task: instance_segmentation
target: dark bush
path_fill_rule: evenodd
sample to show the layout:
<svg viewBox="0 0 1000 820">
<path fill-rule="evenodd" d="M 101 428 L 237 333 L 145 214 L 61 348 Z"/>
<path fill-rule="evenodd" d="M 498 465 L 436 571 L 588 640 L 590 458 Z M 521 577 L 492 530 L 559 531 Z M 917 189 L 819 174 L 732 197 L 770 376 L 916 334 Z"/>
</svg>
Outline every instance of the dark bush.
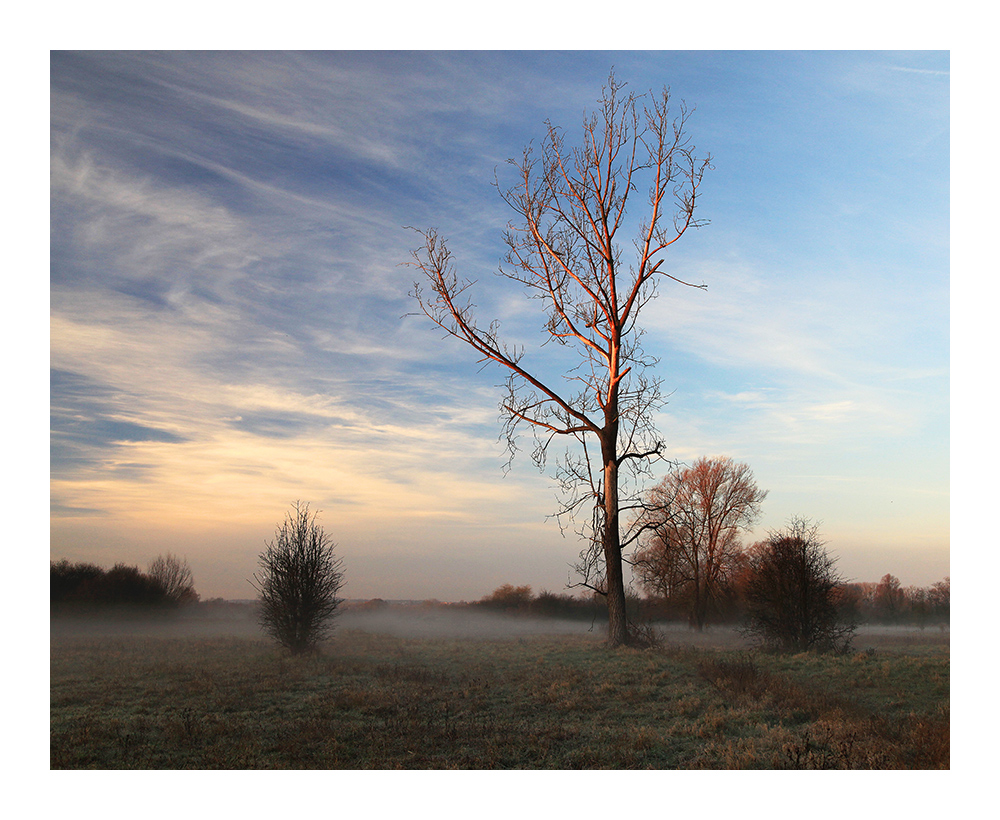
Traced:
<svg viewBox="0 0 1000 820">
<path fill-rule="evenodd" d="M 50 601 L 54 610 L 59 612 L 119 610 L 123 608 L 136 609 L 161 609 L 169 606 L 171 601 L 163 585 L 156 579 L 140 571 L 137 567 L 119 563 L 107 570 L 89 563 L 70 564 L 66 559 L 50 564 Z"/>
<path fill-rule="evenodd" d="M 143 573 L 137 567 L 119 563 L 100 578 L 90 583 L 96 598 L 110 605 L 130 605 L 161 606 L 170 603 L 167 591 L 159 581 Z"/>
<path fill-rule="evenodd" d="M 81 591 L 86 584 L 102 577 L 105 572 L 101 567 L 87 563 L 72 563 L 63 558 L 60 562 L 50 562 L 50 599 L 52 604 L 61 604 L 81 600 Z"/>
<path fill-rule="evenodd" d="M 847 650 L 856 628 L 855 622 L 849 617 L 842 592 L 844 584 L 834 568 L 835 562 L 826 552 L 817 534 L 817 527 L 802 519 L 793 519 L 786 531 L 772 532 L 767 540 L 754 546 L 749 552 L 747 570 L 742 584 L 746 610 L 745 634 L 758 638 L 765 644 L 785 651 L 828 650 Z"/>
</svg>

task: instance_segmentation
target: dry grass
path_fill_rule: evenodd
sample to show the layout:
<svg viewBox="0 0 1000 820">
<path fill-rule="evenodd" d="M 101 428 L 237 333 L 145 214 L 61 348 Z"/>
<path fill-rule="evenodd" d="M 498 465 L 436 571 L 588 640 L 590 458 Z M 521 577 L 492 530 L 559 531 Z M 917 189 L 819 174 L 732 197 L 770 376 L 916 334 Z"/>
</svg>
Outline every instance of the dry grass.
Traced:
<svg viewBox="0 0 1000 820">
<path fill-rule="evenodd" d="M 540 636 L 493 640 L 404 638 L 344 630 L 318 656 L 292 658 L 253 638 L 117 638 L 53 637 L 51 659 L 51 768 L 561 768 L 948 768 L 948 649 L 905 653 L 885 649 L 848 656 L 760 656 L 733 649 L 671 645 L 661 649 L 605 651 L 596 636 Z"/>
<path fill-rule="evenodd" d="M 950 758 L 950 732 L 947 657 L 931 658 L 894 657 L 886 661 L 867 651 L 843 659 L 809 654 L 788 657 L 756 659 L 748 655 L 737 659 L 703 660 L 699 667 L 703 676 L 721 690 L 758 710 L 773 710 L 802 722 L 781 746 L 785 767 L 797 769 L 948 769 Z M 827 683 L 821 687 L 808 683 L 821 677 Z M 865 687 L 864 697 L 856 697 L 860 688 Z"/>
</svg>

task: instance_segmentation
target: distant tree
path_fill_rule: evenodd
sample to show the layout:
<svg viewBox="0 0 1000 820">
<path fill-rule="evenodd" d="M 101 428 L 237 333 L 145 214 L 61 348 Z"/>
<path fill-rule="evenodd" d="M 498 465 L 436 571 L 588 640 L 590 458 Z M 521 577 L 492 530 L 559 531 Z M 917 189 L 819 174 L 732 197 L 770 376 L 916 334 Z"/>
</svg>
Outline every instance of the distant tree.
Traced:
<svg viewBox="0 0 1000 820">
<path fill-rule="evenodd" d="M 873 582 L 853 582 L 846 585 L 848 589 L 856 602 L 857 609 L 863 621 L 869 621 L 874 620 L 874 597 L 877 584 Z"/>
<path fill-rule="evenodd" d="M 887 573 L 880 580 L 874 592 L 873 601 L 874 612 L 876 619 L 884 623 L 896 623 L 902 618 L 905 604 L 905 595 L 900 585 L 900 580 L 896 577 Z"/>
<path fill-rule="evenodd" d="M 676 119 L 670 115 L 668 89 L 647 99 L 626 92 L 612 72 L 595 114 L 585 118 L 580 147 L 568 148 L 562 131 L 550 123 L 536 154 L 527 147 L 521 160 L 510 160 L 517 172 L 515 185 L 500 194 L 515 214 L 504 237 L 508 250 L 500 274 L 517 283 L 544 307 L 546 339 L 574 353 L 576 361 L 554 376 L 545 362 L 528 363 L 522 346 L 502 341 L 498 321 L 479 322 L 469 292 L 473 282 L 458 277 L 446 241 L 433 230 L 420 231 L 424 243 L 413 253 L 414 263 L 423 275 L 412 291 L 423 313 L 448 335 L 469 345 L 482 362 L 494 362 L 507 373 L 506 394 L 500 405 L 506 439 L 513 456 L 518 431 L 525 426 L 535 435 L 534 460 L 543 468 L 550 443 L 558 438 L 571 444 L 556 474 L 565 492 L 560 514 L 575 516 L 587 545 L 580 555 L 581 584 L 604 596 L 608 611 L 608 645 L 617 646 L 629 642 L 622 552 L 629 544 L 619 524 L 652 460 L 662 458 L 664 446 L 654 425 L 656 411 L 664 404 L 659 380 L 650 374 L 656 360 L 644 353 L 639 317 L 663 278 L 689 285 L 667 271 L 664 253 L 690 229 L 700 226 L 694 214 L 702 178 L 711 158 L 698 156 L 685 130 L 689 111 L 682 106 Z M 625 261 L 619 231 L 631 230 L 632 262 Z M 636 218 L 630 206 L 642 194 L 643 213 Z"/>
<path fill-rule="evenodd" d="M 156 558 L 150 564 L 147 574 L 162 585 L 169 600 L 176 605 L 195 603 L 200 599 L 194 589 L 192 572 L 186 561 L 167 553 Z"/>
<path fill-rule="evenodd" d="M 856 625 L 865 620 L 865 609 L 862 592 L 857 583 L 842 583 L 838 585 L 836 592 L 837 607 L 842 621 Z"/>
<path fill-rule="evenodd" d="M 640 587 L 647 595 L 657 597 L 666 602 L 690 601 L 692 597 L 689 593 L 691 585 L 683 550 L 662 531 L 650 530 L 631 559 L 632 565 Z M 655 489 L 650 495 L 650 500 L 655 503 Z"/>
<path fill-rule="evenodd" d="M 309 512 L 309 505 L 296 501 L 292 510 L 277 529 L 274 540 L 266 543 L 266 549 L 260 554 L 258 562 L 260 570 L 250 582 L 260 593 L 260 623 L 263 629 L 280 644 L 296 654 L 313 650 L 332 628 L 331 622 L 341 601 L 337 595 L 343 583 L 342 560 L 334 554 L 335 545 L 316 521 L 316 515 Z"/>
<path fill-rule="evenodd" d="M 744 632 L 766 644 L 788 651 L 827 650 L 846 650 L 856 630 L 856 624 L 843 604 L 844 581 L 835 570 L 835 560 L 828 555 L 818 535 L 818 526 L 794 517 L 785 530 L 770 533 L 768 539 L 751 547 L 747 555 L 748 566 L 743 589 L 747 620 Z"/>
<path fill-rule="evenodd" d="M 564 605 L 564 600 L 572 600 L 569 596 L 565 596 L 542 589 L 531 604 L 532 612 L 539 615 L 548 616 L 560 615 Z"/>
<path fill-rule="evenodd" d="M 499 609 L 507 611 L 518 610 L 526 611 L 532 603 L 532 588 L 528 585 L 516 587 L 507 583 L 497 588 L 490 595 L 482 597 L 480 604 L 487 607 Z"/>
<path fill-rule="evenodd" d="M 941 581 L 934 583 L 928 592 L 928 603 L 932 617 L 936 622 L 943 623 L 947 623 L 950 619 L 950 577 L 946 577 Z"/>
<path fill-rule="evenodd" d="M 930 610 L 928 599 L 928 589 L 915 586 L 909 586 L 903 590 L 905 615 L 907 621 L 915 623 L 923 630 L 926 626 L 929 618 Z"/>
<path fill-rule="evenodd" d="M 740 533 L 751 528 L 757 519 L 767 492 L 759 489 L 749 466 L 726 457 L 708 458 L 702 457 L 690 467 L 676 469 L 648 492 L 637 520 L 638 525 L 645 533 L 642 545 L 633 556 L 632 562 L 640 583 L 648 591 L 668 599 L 684 593 L 690 603 L 689 620 L 694 629 L 703 630 L 712 603 L 723 598 L 729 577 L 739 560 L 741 552 Z"/>
<path fill-rule="evenodd" d="M 530 604 L 530 611 L 534 614 L 546 617 L 576 617 L 587 614 L 588 603 L 571 595 L 554 593 L 543 588 Z"/>
</svg>

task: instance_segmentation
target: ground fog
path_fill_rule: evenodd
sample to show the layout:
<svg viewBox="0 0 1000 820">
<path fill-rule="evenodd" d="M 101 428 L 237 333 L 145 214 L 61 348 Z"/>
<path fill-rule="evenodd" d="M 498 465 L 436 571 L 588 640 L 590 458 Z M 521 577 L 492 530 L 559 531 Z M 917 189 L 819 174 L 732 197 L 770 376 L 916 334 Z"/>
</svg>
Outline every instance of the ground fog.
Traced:
<svg viewBox="0 0 1000 820">
<path fill-rule="evenodd" d="M 373 609 L 362 606 L 346 606 L 335 620 L 334 636 L 339 632 L 362 633 L 414 639 L 514 639 L 535 636 L 589 636 L 603 639 L 606 627 L 600 619 L 564 619 L 492 612 L 482 608 L 446 605 L 400 604 Z M 161 617 L 64 617 L 51 619 L 50 633 L 53 638 L 86 637 L 213 638 L 267 639 L 260 629 L 253 605 L 248 603 L 231 603 L 217 606 L 199 606 Z M 852 645 L 853 650 L 917 647 L 924 645 L 946 646 L 950 645 L 950 630 L 936 627 L 924 629 L 912 626 L 861 625 Z M 653 625 L 655 632 L 665 645 L 736 650 L 752 648 L 752 643 L 742 636 L 738 628 L 730 625 L 713 625 L 698 633 L 683 622 L 659 622 Z"/>
</svg>

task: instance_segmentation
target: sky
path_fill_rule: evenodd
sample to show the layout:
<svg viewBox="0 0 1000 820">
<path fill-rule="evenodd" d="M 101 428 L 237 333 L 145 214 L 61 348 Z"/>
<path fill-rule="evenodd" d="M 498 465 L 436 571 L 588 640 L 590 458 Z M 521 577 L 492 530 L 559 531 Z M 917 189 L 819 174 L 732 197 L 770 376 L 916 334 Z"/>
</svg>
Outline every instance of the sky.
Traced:
<svg viewBox="0 0 1000 820">
<path fill-rule="evenodd" d="M 670 272 L 706 290 L 664 284 L 641 318 L 669 402 L 656 418 L 670 458 L 682 463 L 720 454 L 748 463 L 767 497 L 749 542 L 799 516 L 815 520 L 843 575 L 861 582 L 895 574 L 904 585 L 927 586 L 949 574 L 950 57 L 942 51 L 102 52 L 56 52 L 51 56 L 50 437 L 50 558 L 144 566 L 164 551 L 187 558 L 201 597 L 250 598 L 257 556 L 294 500 L 308 501 L 344 559 L 347 598 L 477 600 L 504 582 L 563 593 L 582 545 L 551 518 L 559 503 L 556 485 L 522 450 L 509 469 L 497 419 L 503 374 L 431 325 L 408 295 L 419 272 L 406 265 L 421 239 L 410 228 L 435 228 L 448 239 L 460 274 L 475 281 L 478 311 L 533 348 L 542 340 L 543 316 L 513 283 L 495 275 L 509 213 L 494 185 L 514 182 L 507 160 L 543 138 L 549 120 L 574 143 L 611 70 L 636 93 L 663 89 L 696 110 L 687 124 L 694 144 L 714 157 L 698 207 L 708 226 L 687 234 L 665 257 Z M 544 369 L 549 347 L 527 354 Z"/>
</svg>

